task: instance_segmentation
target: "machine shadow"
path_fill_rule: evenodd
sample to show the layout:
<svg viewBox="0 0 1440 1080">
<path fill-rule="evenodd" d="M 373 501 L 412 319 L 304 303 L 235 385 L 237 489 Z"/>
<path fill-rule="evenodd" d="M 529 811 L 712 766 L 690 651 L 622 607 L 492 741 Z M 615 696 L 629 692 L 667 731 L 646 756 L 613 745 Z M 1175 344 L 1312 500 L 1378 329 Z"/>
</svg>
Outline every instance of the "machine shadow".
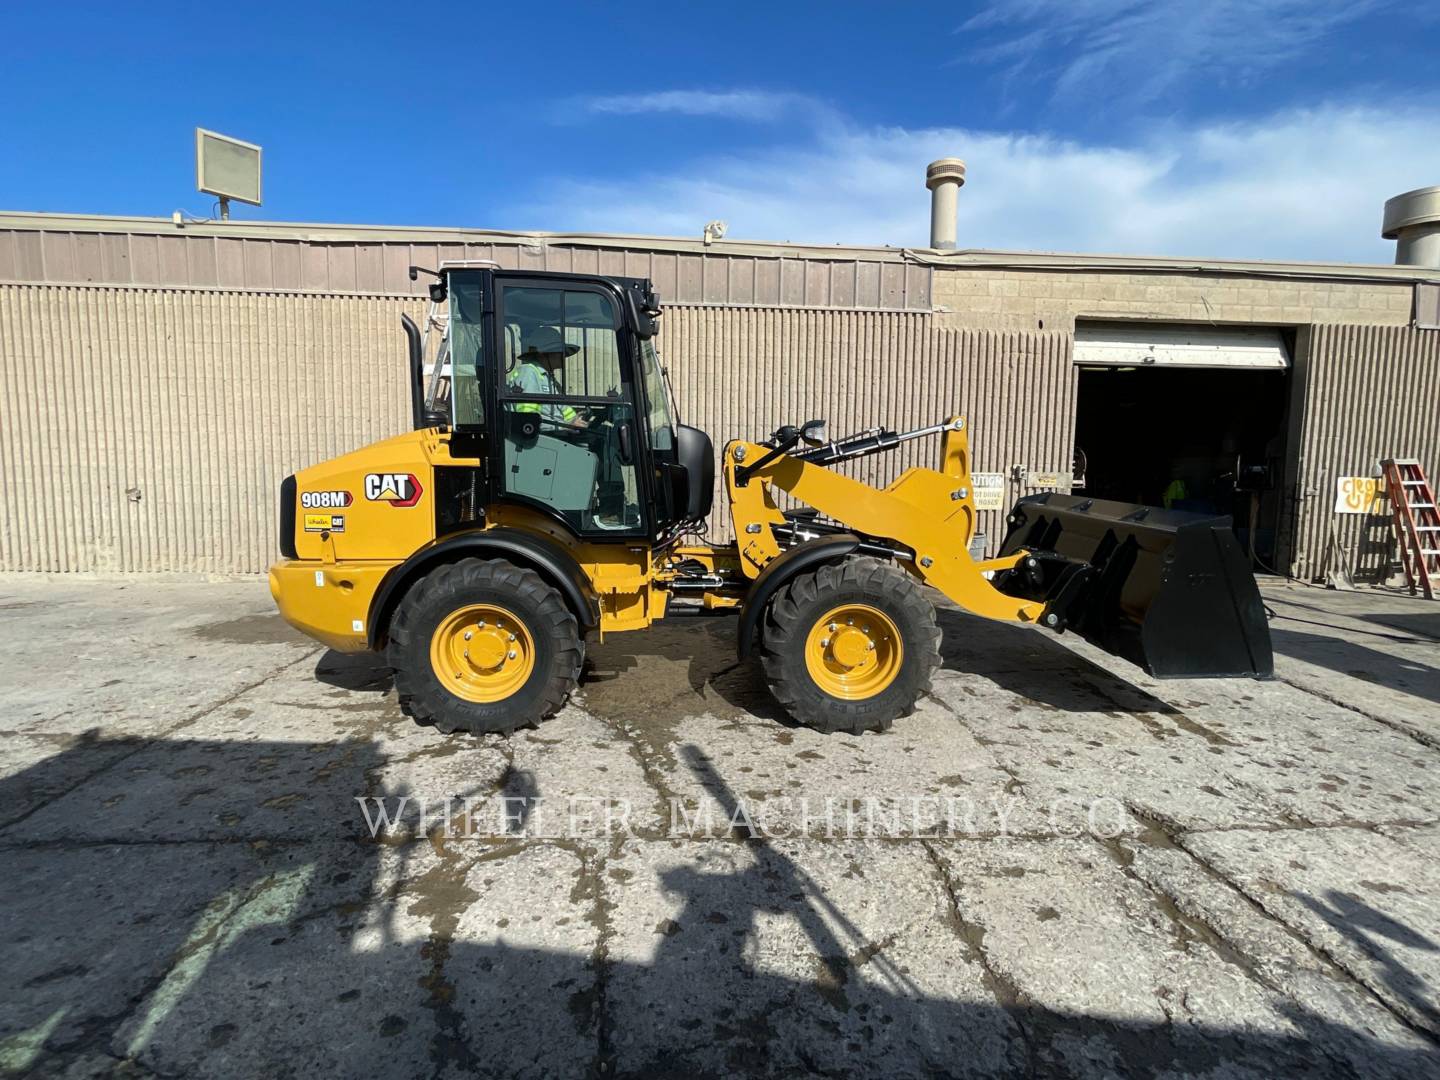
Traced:
<svg viewBox="0 0 1440 1080">
<path fill-rule="evenodd" d="M 314 673 L 317 681 L 333 687 L 353 692 L 372 691 L 383 694 L 394 687 L 393 672 L 381 654 L 369 652 L 361 653 L 341 653 L 328 648 L 320 657 Z"/>
<path fill-rule="evenodd" d="M 941 646 L 942 666 L 949 670 L 976 675 L 1025 700 L 1067 712 L 1118 712 L 1142 714 L 1174 714 L 1179 710 L 1153 694 L 1068 649 L 1050 633 L 1037 628 L 997 622 L 949 607 L 936 611 L 943 638 Z"/>
<path fill-rule="evenodd" d="M 648 881 L 601 873 L 594 862 L 614 844 L 493 838 L 482 843 L 370 838 L 355 805 L 384 756 L 373 742 L 111 741 L 94 736 L 0 781 L 2 805 L 31 793 L 63 791 L 0 832 L 8 868 L 0 958 L 12 989 L 0 1002 L 0 1040 L 6 1070 L 42 1075 L 330 1076 L 407 1075 L 704 1077 L 726 1075 L 1152 1075 L 1169 1070 L 1263 1076 L 1434 1075 L 1435 1051 L 1399 1048 L 1300 1011 L 1287 1031 L 1131 1023 L 967 995 L 958 984 L 982 985 L 980 969 L 956 972 L 956 996 L 925 994 L 881 942 L 867 943 L 791 854 L 747 834 L 683 847 Z M 755 939 L 778 921 L 799 927 L 812 961 L 788 975 L 756 962 Z M 539 851 L 579 866 L 574 879 L 533 877 L 530 864 L 507 871 L 516 891 L 487 892 L 506 871 L 501 864 Z M 690 748 L 684 758 L 721 802 L 735 798 L 709 761 Z M 588 907 L 584 946 L 563 946 L 576 904 Z M 657 889 L 671 913 L 653 928 L 638 925 Z M 911 916 L 896 912 L 897 933 Z"/>
<path fill-rule="evenodd" d="M 670 614 L 642 633 L 613 634 L 602 644 L 591 637 L 581 687 L 586 707 L 609 717 L 646 717 L 661 707 L 670 714 L 690 715 L 715 714 L 726 720 L 750 716 L 792 727 L 797 725 L 773 702 L 757 654 L 742 661 L 736 656 L 736 619 L 731 616 L 686 611 Z"/>
<path fill-rule="evenodd" d="M 689 714 L 718 713 L 727 718 L 750 716 L 792 728 L 798 726 L 772 699 L 756 652 L 742 662 L 736 658 L 735 623 L 733 619 L 673 615 L 652 626 L 645 634 L 614 634 L 603 644 L 591 642 L 582 684 L 587 706 L 612 716 L 658 709 Z M 1173 715 L 1176 707 L 1075 653 L 1042 631 L 988 620 L 949 607 L 936 611 L 942 634 L 941 657 L 944 668 L 980 676 L 1018 697 L 1067 712 L 1117 712 Z"/>
<path fill-rule="evenodd" d="M 612 633 L 603 643 L 590 636 L 579 687 L 584 707 L 613 719 L 643 719 L 659 708 L 685 715 L 719 714 L 722 719 L 754 718 L 792 728 L 797 726 L 772 698 L 756 652 L 742 662 L 736 657 L 735 617 L 687 610 L 668 615 L 643 633 Z M 1174 706 L 1070 650 L 1041 630 L 987 620 L 952 608 L 940 608 L 936 615 L 943 634 L 941 653 L 944 668 L 976 675 L 1023 699 L 1068 712 L 1120 712 L 1146 714 L 1174 714 Z M 342 654 L 328 649 L 318 661 L 315 674 L 320 683 L 351 691 L 388 692 L 394 685 L 390 667 L 376 654 Z"/>
</svg>

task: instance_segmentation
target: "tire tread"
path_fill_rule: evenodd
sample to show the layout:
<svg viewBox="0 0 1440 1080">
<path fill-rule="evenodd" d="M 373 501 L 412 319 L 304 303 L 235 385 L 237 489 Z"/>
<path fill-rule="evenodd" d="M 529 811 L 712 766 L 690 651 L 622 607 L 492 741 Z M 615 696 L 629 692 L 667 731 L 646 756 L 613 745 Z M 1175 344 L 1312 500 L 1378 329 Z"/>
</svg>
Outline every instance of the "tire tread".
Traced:
<svg viewBox="0 0 1440 1080">
<path fill-rule="evenodd" d="M 765 613 L 759 656 L 771 691 L 778 703 L 799 722 L 822 732 L 847 732 L 853 735 L 889 729 L 897 717 L 911 713 L 919 696 L 931 691 L 934 670 L 939 667 L 941 634 L 933 606 L 920 583 L 892 563 L 868 557 L 849 557 L 798 576 L 779 590 Z M 804 658 L 804 644 L 819 609 L 848 601 L 869 603 L 886 611 L 903 630 L 905 659 L 895 683 L 880 694 L 860 701 L 840 701 L 822 692 L 809 675 Z"/>
<path fill-rule="evenodd" d="M 532 570 L 501 559 L 483 559 L 470 557 L 438 567 L 413 584 L 398 606 L 390 626 L 386 657 L 393 670 L 400 707 L 420 724 L 433 726 L 443 733 L 510 734 L 522 725 L 532 727 L 561 709 L 579 680 L 584 658 L 584 641 L 577 621 L 559 593 Z M 430 671 L 429 644 L 419 623 L 435 610 L 451 610 L 474 600 L 477 594 L 500 594 L 494 602 L 504 605 L 503 597 L 518 597 L 534 608 L 539 618 L 525 622 L 537 644 L 547 638 L 552 647 L 549 670 L 537 697 L 526 705 L 503 711 L 457 698 L 442 687 Z"/>
</svg>

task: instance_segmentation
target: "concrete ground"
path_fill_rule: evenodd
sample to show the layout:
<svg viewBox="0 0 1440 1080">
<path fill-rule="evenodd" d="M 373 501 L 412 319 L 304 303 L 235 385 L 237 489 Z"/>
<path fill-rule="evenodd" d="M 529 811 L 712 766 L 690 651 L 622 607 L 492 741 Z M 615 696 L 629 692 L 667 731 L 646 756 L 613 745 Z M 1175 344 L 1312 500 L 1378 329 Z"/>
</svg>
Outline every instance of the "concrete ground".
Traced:
<svg viewBox="0 0 1440 1080">
<path fill-rule="evenodd" d="M 273 613 L 264 585 L 36 580 L 0 579 L 0 972 L 0 1070 L 41 1074 L 567 1076 L 853 1075 L 1440 1076 L 1440 606 L 1391 595 L 1268 585 L 1278 680 L 1158 682 L 1073 640 L 943 612 L 946 663 L 932 698 L 885 736 L 820 736 L 776 716 L 753 664 L 734 665 L 731 621 L 691 615 L 594 645 L 580 694 L 556 719 L 509 739 L 441 737 L 399 714 L 386 670 L 371 658 L 337 656 L 293 634 Z"/>
</svg>

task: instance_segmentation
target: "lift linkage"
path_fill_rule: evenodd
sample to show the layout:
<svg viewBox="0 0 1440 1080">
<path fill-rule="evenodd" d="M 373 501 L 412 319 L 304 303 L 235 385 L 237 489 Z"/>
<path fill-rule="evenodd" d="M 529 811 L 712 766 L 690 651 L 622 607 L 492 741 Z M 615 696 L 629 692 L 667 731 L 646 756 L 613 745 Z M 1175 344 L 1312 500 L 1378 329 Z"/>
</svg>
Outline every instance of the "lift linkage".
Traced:
<svg viewBox="0 0 1440 1080">
<path fill-rule="evenodd" d="M 776 431 L 769 444 L 771 450 L 755 462 L 736 467 L 736 480 L 743 486 L 753 474 L 785 454 L 814 465 L 827 466 L 842 461 L 866 457 L 891 451 L 906 442 L 951 430 L 960 430 L 964 423 L 962 418 L 903 432 L 875 427 L 838 440 L 819 444 L 791 453 L 792 449 L 801 441 L 814 441 L 809 433 L 819 428 L 823 431 L 824 421 L 813 420 L 801 427 L 786 425 Z"/>
</svg>

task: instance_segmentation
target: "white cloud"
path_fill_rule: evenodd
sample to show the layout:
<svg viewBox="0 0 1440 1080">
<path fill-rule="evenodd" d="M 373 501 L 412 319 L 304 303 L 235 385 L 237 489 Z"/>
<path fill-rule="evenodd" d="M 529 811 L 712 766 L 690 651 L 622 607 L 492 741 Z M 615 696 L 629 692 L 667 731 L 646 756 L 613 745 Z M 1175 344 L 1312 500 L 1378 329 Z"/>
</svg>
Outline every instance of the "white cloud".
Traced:
<svg viewBox="0 0 1440 1080">
<path fill-rule="evenodd" d="M 991 0 L 958 28 L 970 59 L 997 64 L 1011 77 L 1052 81 L 1057 99 L 1080 94 L 1102 81 L 1107 100 L 1150 100 L 1192 79 L 1243 84 L 1294 62 L 1347 25 L 1395 2 L 1390 0 L 1056 0 Z"/>
<path fill-rule="evenodd" d="M 1417 106 L 1408 109 L 1326 106 L 1238 123 L 1167 126 L 1139 144 L 1105 145 L 1014 132 L 950 129 L 861 128 L 837 122 L 797 128 L 793 144 L 780 149 L 739 149 L 608 182 L 558 177 L 532 204 L 512 209 L 507 216 L 546 228 L 698 236 L 705 221 L 727 219 L 732 238 L 921 246 L 928 242 L 928 195 L 922 183 L 928 161 L 955 154 L 967 160 L 970 175 L 960 198 L 959 243 L 964 247 L 1215 257 L 1387 262 L 1394 248 L 1378 237 L 1382 201 L 1402 191 L 1440 181 L 1440 113 Z"/>
<path fill-rule="evenodd" d="M 739 120 L 767 122 L 774 121 L 798 109 L 809 111 L 817 106 L 812 99 L 797 94 L 750 90 L 708 91 L 687 90 L 670 90 L 656 92 L 584 97 L 577 100 L 580 106 L 589 113 L 618 115 L 665 114 L 701 117 L 719 117 Z"/>
</svg>

